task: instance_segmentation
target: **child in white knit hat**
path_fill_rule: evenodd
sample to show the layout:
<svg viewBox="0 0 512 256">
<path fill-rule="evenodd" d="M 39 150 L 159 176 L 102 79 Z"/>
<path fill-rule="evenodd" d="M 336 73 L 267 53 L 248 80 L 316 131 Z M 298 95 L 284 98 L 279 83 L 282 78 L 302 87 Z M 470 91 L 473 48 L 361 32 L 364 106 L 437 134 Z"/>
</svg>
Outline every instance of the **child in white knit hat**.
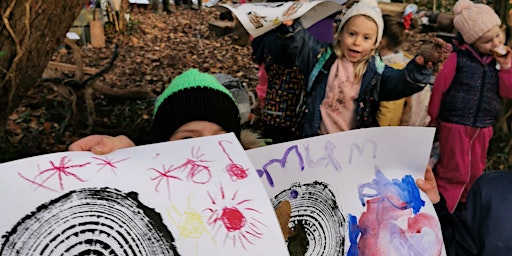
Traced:
<svg viewBox="0 0 512 256">
<path fill-rule="evenodd" d="M 379 126 L 376 117 L 380 100 L 388 101 L 400 99 L 422 90 L 430 80 L 431 70 L 422 56 L 418 56 L 413 60 L 402 70 L 397 70 L 384 64 L 376 54 L 376 49 L 382 38 L 384 25 L 382 14 L 375 0 L 361 0 L 350 8 L 343 16 L 336 33 L 334 43 L 321 43 L 308 34 L 299 20 L 295 20 L 292 24 L 285 22 L 288 26 L 278 27 L 289 44 L 289 56 L 296 56 L 296 63 L 302 73 L 308 75 L 308 82 L 304 105 L 304 115 L 301 119 L 303 130 L 303 136 L 307 137 L 366 127 Z"/>
<path fill-rule="evenodd" d="M 501 97 L 512 98 L 512 72 L 511 65 L 512 57 L 511 50 L 503 45 L 505 37 L 500 29 L 501 20 L 490 7 L 484 4 L 475 4 L 468 0 L 459 0 L 454 6 L 454 25 L 462 36 L 464 40 L 443 64 L 434 84 L 429 105 L 429 112 L 432 126 L 437 126 L 439 135 L 440 157 L 436 167 L 436 178 L 439 190 L 446 200 L 448 211 L 453 212 L 458 208 L 464 210 L 467 193 L 477 178 L 482 174 L 486 164 L 486 159 L 489 142 L 493 135 L 493 127 L 501 113 Z"/>
</svg>

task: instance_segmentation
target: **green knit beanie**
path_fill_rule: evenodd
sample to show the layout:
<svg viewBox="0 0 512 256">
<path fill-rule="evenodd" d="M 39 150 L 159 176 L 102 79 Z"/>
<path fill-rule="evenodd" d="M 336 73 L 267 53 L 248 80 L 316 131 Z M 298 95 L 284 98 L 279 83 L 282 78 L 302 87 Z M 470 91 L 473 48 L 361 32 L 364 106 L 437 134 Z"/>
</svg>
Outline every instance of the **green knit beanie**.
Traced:
<svg viewBox="0 0 512 256">
<path fill-rule="evenodd" d="M 234 132 L 237 137 L 239 137 L 241 128 L 240 121 L 239 110 L 235 101 L 229 90 L 219 83 L 215 77 L 207 73 L 203 73 L 196 69 L 191 69 L 174 78 L 170 84 L 156 100 L 153 114 L 152 135 L 155 142 L 159 142 L 168 141 L 172 134 L 180 127 L 188 122 L 197 121 L 206 121 L 214 123 L 220 126 L 227 132 Z"/>
</svg>

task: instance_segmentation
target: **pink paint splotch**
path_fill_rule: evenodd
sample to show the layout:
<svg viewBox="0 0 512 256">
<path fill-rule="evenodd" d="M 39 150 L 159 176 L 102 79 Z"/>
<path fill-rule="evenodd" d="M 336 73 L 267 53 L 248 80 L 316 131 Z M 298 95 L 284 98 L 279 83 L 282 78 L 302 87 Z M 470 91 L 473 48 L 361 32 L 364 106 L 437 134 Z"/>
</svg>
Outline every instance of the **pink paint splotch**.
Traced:
<svg viewBox="0 0 512 256">
<path fill-rule="evenodd" d="M 361 214 L 359 221 L 356 216 L 349 215 L 349 237 L 351 245 L 347 254 L 351 256 L 362 255 L 442 255 L 443 241 L 439 221 L 432 214 L 419 212 L 425 203 L 420 197 L 419 191 L 410 175 L 406 175 L 400 180 L 390 180 L 377 169 L 376 177 L 372 182 L 361 185 L 359 189 L 359 194 L 362 205 L 366 207 L 366 211 Z M 366 190 L 372 190 L 376 193 L 367 193 Z"/>
</svg>

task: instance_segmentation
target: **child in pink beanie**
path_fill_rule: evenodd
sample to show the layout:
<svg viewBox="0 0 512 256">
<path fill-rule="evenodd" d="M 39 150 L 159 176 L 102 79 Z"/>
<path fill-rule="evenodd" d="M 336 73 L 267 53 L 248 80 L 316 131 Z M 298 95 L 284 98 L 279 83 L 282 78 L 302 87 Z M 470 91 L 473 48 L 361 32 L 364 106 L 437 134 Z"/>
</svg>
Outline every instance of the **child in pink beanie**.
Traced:
<svg viewBox="0 0 512 256">
<path fill-rule="evenodd" d="M 490 7 L 484 4 L 475 4 L 468 0 L 459 0 L 454 6 L 454 25 L 464 40 L 444 63 L 436 78 L 433 88 L 429 106 L 429 113 L 431 117 L 431 125 L 437 126 L 439 135 L 440 149 L 440 158 L 436 168 L 436 179 L 439 190 L 444 197 L 449 211 L 454 212 L 456 208 L 464 210 L 467 193 L 477 178 L 482 174 L 486 164 L 486 159 L 489 142 L 493 135 L 493 127 L 501 113 L 501 97 L 512 98 L 512 71 L 511 67 L 512 57 L 511 50 L 506 46 L 504 54 L 499 56 L 494 53 L 496 49 L 504 47 L 504 35 L 500 28 L 501 23 L 500 19 Z"/>
</svg>

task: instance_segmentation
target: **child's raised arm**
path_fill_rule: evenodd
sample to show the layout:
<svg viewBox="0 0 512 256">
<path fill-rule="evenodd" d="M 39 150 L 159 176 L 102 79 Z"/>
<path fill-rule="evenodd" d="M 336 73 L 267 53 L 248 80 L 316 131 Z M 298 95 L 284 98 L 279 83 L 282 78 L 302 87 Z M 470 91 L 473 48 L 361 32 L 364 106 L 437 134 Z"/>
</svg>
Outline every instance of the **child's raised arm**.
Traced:
<svg viewBox="0 0 512 256">
<path fill-rule="evenodd" d="M 300 19 L 293 20 L 285 20 L 282 25 L 278 26 L 276 29 L 288 46 L 288 53 L 291 58 L 295 58 L 295 64 L 303 74 L 310 74 L 312 70 L 315 66 L 319 59 L 319 55 L 329 46 L 329 43 L 323 43 L 314 38 L 304 27 Z"/>
</svg>

